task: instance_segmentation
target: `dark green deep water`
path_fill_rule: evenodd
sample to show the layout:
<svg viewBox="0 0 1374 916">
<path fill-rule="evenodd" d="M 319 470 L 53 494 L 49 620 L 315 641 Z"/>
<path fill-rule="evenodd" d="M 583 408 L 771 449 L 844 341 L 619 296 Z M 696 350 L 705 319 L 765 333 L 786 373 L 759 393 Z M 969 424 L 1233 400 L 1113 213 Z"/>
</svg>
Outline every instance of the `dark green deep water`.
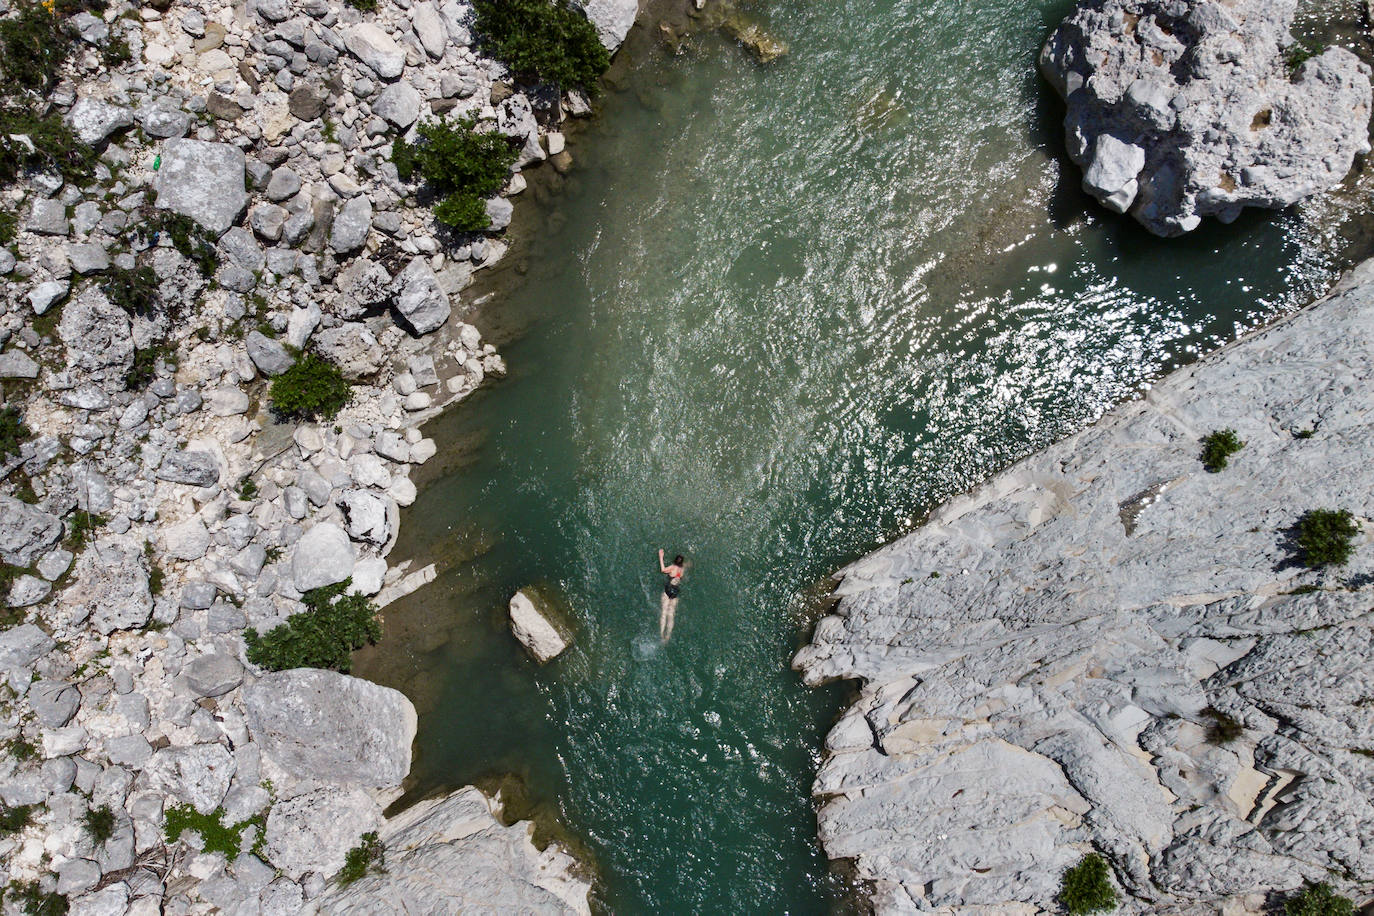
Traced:
<svg viewBox="0 0 1374 916">
<path fill-rule="evenodd" d="M 440 564 L 437 583 L 387 610 L 387 642 L 361 659 L 359 672 L 407 691 L 422 712 L 411 798 L 503 774 L 517 774 L 542 812 L 554 814 L 599 870 L 598 903 L 615 913 L 815 913 L 833 907 L 843 890 L 817 846 L 809 792 L 823 735 L 843 701 L 842 689 L 806 690 L 788 667 L 829 573 L 910 526 L 934 503 L 1087 423 L 1158 375 L 1322 290 L 1351 244 L 1355 193 L 1165 243 L 1088 204 L 1059 155 L 1058 104 L 1034 74 L 1036 48 L 1067 5 L 1008 0 L 774 0 L 766 23 L 792 46 L 789 57 L 764 69 L 715 34 L 698 35 L 680 56 L 649 45 L 626 52 L 598 118 L 572 143 L 577 168 L 546 203 L 521 205 L 532 238 L 517 248 L 477 322 L 500 341 L 512 373 L 433 425 L 442 471 L 407 512 L 396 556 Z M 525 659 L 503 623 L 508 596 L 535 581 L 563 592 L 579 627 L 575 648 L 544 670 Z M 690 556 L 674 641 L 657 646 L 658 546 Z"/>
</svg>

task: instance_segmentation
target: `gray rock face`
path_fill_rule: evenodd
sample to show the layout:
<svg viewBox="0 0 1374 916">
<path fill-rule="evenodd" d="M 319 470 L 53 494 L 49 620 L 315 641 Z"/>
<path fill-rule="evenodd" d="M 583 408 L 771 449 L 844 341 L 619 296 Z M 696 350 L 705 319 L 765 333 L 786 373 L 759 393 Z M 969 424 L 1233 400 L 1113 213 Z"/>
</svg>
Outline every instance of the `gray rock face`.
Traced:
<svg viewBox="0 0 1374 916">
<path fill-rule="evenodd" d="M 0 672 L 6 675 L 31 666 L 40 658 L 54 648 L 55 642 L 35 624 L 26 623 L 0 632 Z"/>
<path fill-rule="evenodd" d="M 243 691 L 248 726 L 255 739 L 280 767 L 302 778 L 336 782 L 349 782 L 377 788 L 397 787 L 409 772 L 412 744 L 416 730 L 416 713 L 410 701 L 398 691 L 334 672 L 311 669 L 299 669 L 269 674 Z"/>
<path fill-rule="evenodd" d="M 212 486 L 218 482 L 220 473 L 218 463 L 214 455 L 210 452 L 194 450 L 180 450 L 167 453 L 158 469 L 157 474 L 158 479 L 200 487 Z"/>
<path fill-rule="evenodd" d="M 133 114 L 128 108 L 110 103 L 93 97 L 81 97 L 72 107 L 66 115 L 65 120 L 79 139 L 89 145 L 96 145 L 102 142 L 117 130 L 131 126 L 134 121 Z"/>
<path fill-rule="evenodd" d="M 1356 155 L 1370 150 L 1367 127 L 1371 103 L 1369 68 L 1343 48 L 1332 48 L 1305 63 L 1290 80 L 1284 59 L 1295 0 L 1242 0 L 1226 5 L 1212 2 L 1172 3 L 1165 0 L 1084 0 L 1050 37 L 1041 54 L 1041 69 L 1067 103 L 1066 140 L 1070 156 L 1084 171 L 1084 188 L 1110 209 L 1129 213 L 1153 233 L 1173 237 L 1195 228 L 1206 215 L 1232 222 L 1246 206 L 1281 208 L 1340 183 Z"/>
<path fill-rule="evenodd" d="M 286 371 L 295 361 L 282 343 L 266 336 L 256 329 L 246 335 L 245 344 L 250 359 L 258 370 L 270 377 L 274 377 Z"/>
<path fill-rule="evenodd" d="M 405 52 L 390 36 L 387 32 L 370 22 L 363 22 L 349 29 L 344 39 L 347 50 L 363 63 L 372 69 L 382 79 L 391 80 L 400 76 L 405 64 Z"/>
<path fill-rule="evenodd" d="M 382 366 L 382 351 L 376 338 L 365 324 L 358 322 L 347 322 L 314 335 L 315 348 L 324 356 L 336 364 L 345 377 L 354 380 L 364 379 L 376 374 Z"/>
<path fill-rule="evenodd" d="M 618 48 L 633 25 L 638 11 L 638 0 L 574 0 L 574 4 L 582 9 L 594 26 L 603 45 L 609 50 L 613 51 Z"/>
<path fill-rule="evenodd" d="M 342 868 L 348 850 L 357 845 L 363 833 L 376 830 L 381 824 L 380 807 L 364 790 L 355 786 L 343 787 L 328 786 L 276 803 L 269 814 L 266 833 L 266 854 L 270 862 L 291 878 L 299 878 L 306 872 L 319 870 L 332 875 Z"/>
<path fill-rule="evenodd" d="M 57 544 L 63 533 L 63 524 L 56 516 L 14 498 L 0 494 L 0 560 L 8 564 L 24 567 L 30 566 L 38 556 Z"/>
<path fill-rule="evenodd" d="M 38 364 L 22 352 L 11 350 L 0 354 L 0 378 L 7 379 L 33 379 L 37 377 L 39 370 Z"/>
<path fill-rule="evenodd" d="M 303 592 L 344 581 L 351 575 L 355 559 L 355 551 L 346 533 L 334 523 L 322 522 L 308 529 L 295 546 L 291 564 L 293 583 L 298 591 Z"/>
<path fill-rule="evenodd" d="M 161 164 L 156 183 L 157 191 L 156 206 L 189 216 L 211 233 L 219 235 L 235 224 L 246 208 L 248 196 L 245 186 L 245 155 L 235 146 L 189 139 L 171 139 L 163 144 Z"/>
<path fill-rule="evenodd" d="M 423 257 L 415 257 L 395 279 L 396 299 L 396 309 L 418 334 L 426 334 L 438 329 L 447 321 L 451 313 L 450 301 L 437 276 Z"/>
<path fill-rule="evenodd" d="M 421 101 L 420 93 L 406 81 L 398 81 L 383 90 L 372 104 L 373 114 L 386 120 L 402 130 L 409 128 L 418 118 Z"/>
<path fill-rule="evenodd" d="M 129 318 L 123 310 L 112 304 L 96 286 L 89 286 L 63 309 L 58 327 L 58 334 L 66 348 L 69 365 L 96 381 L 118 388 L 124 388 L 123 378 L 133 361 L 134 349 Z"/>
<path fill-rule="evenodd" d="M 794 661 L 809 684 L 840 677 L 862 679 L 862 694 L 826 738 L 828 754 L 815 783 L 822 843 L 830 857 L 852 859 L 881 911 L 1026 912 L 1053 910 L 1061 872 L 1094 846 L 1108 858 L 1127 897 L 1122 912 L 1246 912 L 1245 895 L 1295 887 L 1305 879 L 1368 883 L 1374 876 L 1374 806 L 1367 791 L 1374 762 L 1351 749 L 1371 746 L 1368 663 L 1374 651 L 1374 544 L 1364 531 L 1348 567 L 1312 572 L 1292 562 L 1286 531 L 1311 507 L 1347 508 L 1363 520 L 1374 514 L 1374 469 L 1366 454 L 1374 423 L 1374 263 L 1367 263 L 1328 300 L 1174 374 L 1089 429 L 1024 461 L 970 494 L 942 506 L 921 529 L 843 570 L 838 605 Z M 1206 473 L 1199 459 L 1201 438 L 1229 426 L 1247 443 L 1221 473 Z M 1208 736 L 1216 714 L 1244 728 L 1232 742 Z"/>
<path fill-rule="evenodd" d="M 182 747 L 174 747 L 156 751 L 143 771 L 152 786 L 192 806 L 201 814 L 210 814 L 223 800 L 236 769 L 235 756 L 221 744 L 204 744 Z"/>
<path fill-rule="evenodd" d="M 506 827 L 493 815 L 489 801 L 477 789 L 467 788 L 447 797 L 423 801 L 387 821 L 381 835 L 386 847 L 386 871 L 370 874 L 347 887 L 335 888 L 311 903 L 305 912 L 346 916 L 399 916 L 410 913 L 501 912 L 589 914 L 588 883 L 570 873 L 574 860 L 555 843 L 539 853 L 530 841 L 530 826 L 523 821 Z"/>
<path fill-rule="evenodd" d="M 215 697 L 220 696 L 239 686 L 243 678 L 243 668 L 236 658 L 227 654 L 216 653 L 198 657 L 186 667 L 187 684 L 198 694 L 205 697 Z"/>
<path fill-rule="evenodd" d="M 512 632 L 535 660 L 542 664 L 562 653 L 568 647 L 569 643 L 542 610 L 536 598 L 522 590 L 517 592 L 509 601 L 509 616 Z"/>
<path fill-rule="evenodd" d="M 76 583 L 63 594 L 63 604 L 71 609 L 81 608 L 89 615 L 91 623 L 101 634 L 107 635 L 113 631 L 141 627 L 147 623 L 153 608 L 153 601 L 139 551 L 110 539 L 100 539 L 84 551 L 77 560 L 73 572 Z"/>
<path fill-rule="evenodd" d="M 366 241 L 371 228 L 373 211 L 370 200 L 364 195 L 358 195 L 349 199 L 338 211 L 331 226 L 330 239 L 330 248 L 337 253 L 344 254 L 360 249 Z"/>
</svg>

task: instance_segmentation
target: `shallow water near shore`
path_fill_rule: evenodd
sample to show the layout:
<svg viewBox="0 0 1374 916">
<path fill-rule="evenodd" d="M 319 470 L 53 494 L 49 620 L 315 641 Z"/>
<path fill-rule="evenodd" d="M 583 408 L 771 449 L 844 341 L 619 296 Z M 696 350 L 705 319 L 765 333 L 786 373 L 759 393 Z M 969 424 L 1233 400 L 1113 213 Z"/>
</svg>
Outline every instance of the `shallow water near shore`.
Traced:
<svg viewBox="0 0 1374 916">
<path fill-rule="evenodd" d="M 911 526 L 931 507 L 1035 449 L 1080 428 L 1157 376 L 1323 290 L 1357 242 L 1364 188 L 1279 215 L 1256 214 L 1167 243 L 1089 205 L 1059 155 L 1059 106 L 1033 70 L 1038 45 L 1068 4 L 934 0 L 775 0 L 760 17 L 791 53 L 766 69 L 714 32 L 691 38 L 684 54 L 631 49 L 615 76 L 631 89 L 606 94 L 598 119 L 574 139 L 577 167 L 556 196 L 520 214 L 543 225 L 500 277 L 503 293 L 478 322 L 500 340 L 512 373 L 432 425 L 439 470 L 406 514 L 396 556 L 440 565 L 436 583 L 388 609 L 386 642 L 361 656 L 356 672 L 407 691 L 422 714 L 409 798 L 509 773 L 523 780 L 532 804 L 552 813 L 595 861 L 598 905 L 614 913 L 814 913 L 838 907 L 846 890 L 820 853 L 809 789 L 842 689 L 805 689 L 788 667 L 832 571 Z M 577 631 L 574 648 L 544 669 L 526 659 L 504 624 L 507 598 L 532 582 L 563 593 Z M 689 557 L 673 641 L 658 644 L 658 546 Z"/>
</svg>

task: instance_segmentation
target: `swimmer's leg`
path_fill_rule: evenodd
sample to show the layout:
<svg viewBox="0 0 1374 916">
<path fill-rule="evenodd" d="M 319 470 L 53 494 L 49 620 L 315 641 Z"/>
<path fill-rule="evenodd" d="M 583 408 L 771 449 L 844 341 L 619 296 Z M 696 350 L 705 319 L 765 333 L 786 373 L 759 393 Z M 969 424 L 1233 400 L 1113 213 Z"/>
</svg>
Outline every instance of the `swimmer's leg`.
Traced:
<svg viewBox="0 0 1374 916">
<path fill-rule="evenodd" d="M 661 625 L 661 638 L 663 643 L 668 642 L 671 637 L 675 620 L 675 610 L 678 599 L 668 599 L 666 603 L 666 628 Z"/>
<path fill-rule="evenodd" d="M 667 642 L 671 626 L 670 622 L 671 618 L 671 600 L 665 593 L 660 592 L 661 603 L 660 620 L 660 638 L 662 642 Z"/>
</svg>

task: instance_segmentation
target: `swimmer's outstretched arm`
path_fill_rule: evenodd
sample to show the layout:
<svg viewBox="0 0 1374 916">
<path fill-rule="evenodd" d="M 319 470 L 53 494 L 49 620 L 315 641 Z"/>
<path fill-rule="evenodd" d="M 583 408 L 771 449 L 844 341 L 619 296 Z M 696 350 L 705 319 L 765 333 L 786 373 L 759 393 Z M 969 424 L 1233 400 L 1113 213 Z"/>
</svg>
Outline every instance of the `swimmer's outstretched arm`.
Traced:
<svg viewBox="0 0 1374 916">
<path fill-rule="evenodd" d="M 668 568 L 664 564 L 664 558 L 665 550 L 662 548 L 658 548 L 658 556 L 661 573 L 667 574 L 669 572 Z"/>
</svg>

